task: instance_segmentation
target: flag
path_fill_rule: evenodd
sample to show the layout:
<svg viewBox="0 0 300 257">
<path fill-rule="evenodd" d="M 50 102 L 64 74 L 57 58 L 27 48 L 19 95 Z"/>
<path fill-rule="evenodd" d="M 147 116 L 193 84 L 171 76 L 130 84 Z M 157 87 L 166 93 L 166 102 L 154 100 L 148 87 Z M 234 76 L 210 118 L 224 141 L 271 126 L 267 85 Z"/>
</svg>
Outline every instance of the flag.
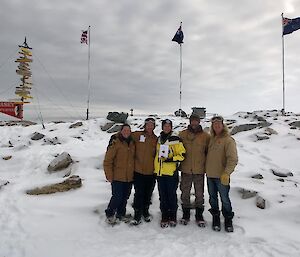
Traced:
<svg viewBox="0 0 300 257">
<path fill-rule="evenodd" d="M 300 29 L 300 17 L 292 19 L 287 18 L 283 17 L 282 20 L 283 32 L 283 36 L 287 34 L 289 34 L 299 29 Z"/>
<path fill-rule="evenodd" d="M 174 36 L 172 40 L 173 41 L 177 42 L 178 44 L 182 44 L 183 42 L 184 35 L 182 29 L 181 24 Z"/>
<path fill-rule="evenodd" d="M 81 43 L 85 43 L 88 44 L 88 30 L 84 31 L 83 30 L 81 37 Z"/>
</svg>

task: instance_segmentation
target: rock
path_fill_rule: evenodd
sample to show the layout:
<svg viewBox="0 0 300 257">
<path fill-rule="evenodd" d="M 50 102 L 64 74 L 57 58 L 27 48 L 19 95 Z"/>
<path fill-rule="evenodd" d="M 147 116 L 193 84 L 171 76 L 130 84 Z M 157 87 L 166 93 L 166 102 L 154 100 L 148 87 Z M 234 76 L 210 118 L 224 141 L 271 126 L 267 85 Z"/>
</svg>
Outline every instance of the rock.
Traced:
<svg viewBox="0 0 300 257">
<path fill-rule="evenodd" d="M 294 127 L 290 127 L 290 129 L 294 130 L 298 128 L 296 127 L 292 126 Z"/>
<path fill-rule="evenodd" d="M 187 115 L 185 111 L 181 110 L 178 110 L 174 112 L 175 116 L 180 117 L 187 117 Z"/>
<path fill-rule="evenodd" d="M 4 160 L 9 160 L 13 157 L 11 156 L 5 156 L 1 158 Z"/>
<path fill-rule="evenodd" d="M 31 135 L 31 139 L 36 141 L 41 139 L 45 137 L 45 135 L 38 132 L 34 132 L 32 136 Z"/>
<path fill-rule="evenodd" d="M 84 141 L 82 137 L 78 136 L 73 137 L 79 140 Z"/>
<path fill-rule="evenodd" d="M 293 176 L 293 173 L 291 172 L 284 172 L 276 171 L 272 169 L 271 170 L 274 175 L 282 178 L 290 176 Z"/>
<path fill-rule="evenodd" d="M 115 133 L 120 131 L 122 126 L 123 125 L 117 124 L 116 125 L 111 128 L 112 129 L 107 130 L 108 133 Z"/>
<path fill-rule="evenodd" d="M 271 123 L 265 122 L 260 122 L 262 123 L 246 124 L 242 124 L 234 127 L 231 132 L 231 135 L 234 135 L 240 132 L 247 131 L 260 127 L 260 128 L 265 127 L 267 127 L 271 125 Z"/>
<path fill-rule="evenodd" d="M 12 141 L 7 142 L 9 143 L 8 147 L 10 148 L 14 147 L 12 143 L 10 142 Z"/>
<path fill-rule="evenodd" d="M 251 176 L 251 178 L 258 179 L 263 179 L 264 178 L 263 175 L 259 174 L 254 174 L 256 175 Z"/>
<path fill-rule="evenodd" d="M 281 182 L 282 182 L 286 181 L 282 178 L 281 178 L 276 179 Z"/>
<path fill-rule="evenodd" d="M 57 171 L 67 168 L 73 161 L 71 157 L 67 152 L 63 152 L 63 153 L 59 155 L 53 160 L 51 162 L 48 167 L 48 171 L 51 173 Z"/>
<path fill-rule="evenodd" d="M 106 131 L 113 127 L 115 124 L 115 122 L 109 122 L 105 124 L 106 125 L 100 126 L 100 127 L 102 131 Z"/>
<path fill-rule="evenodd" d="M 256 206 L 261 209 L 265 209 L 266 205 L 266 200 L 260 196 L 257 196 L 256 201 Z"/>
<path fill-rule="evenodd" d="M 248 199 L 256 196 L 257 194 L 257 192 L 255 191 L 247 190 L 242 188 L 242 189 L 239 190 L 239 193 L 241 193 L 241 198 L 244 199 Z"/>
<path fill-rule="evenodd" d="M 0 189 L 5 186 L 9 184 L 11 182 L 4 180 L 0 180 Z"/>
<path fill-rule="evenodd" d="M 256 134 L 256 137 L 258 141 L 265 140 L 269 139 L 270 137 L 266 135 L 258 134 Z"/>
<path fill-rule="evenodd" d="M 295 121 L 289 124 L 289 125 L 293 127 L 297 127 L 300 128 L 300 121 Z"/>
<path fill-rule="evenodd" d="M 77 122 L 75 123 L 70 125 L 69 128 L 71 129 L 72 128 L 76 128 L 81 126 L 84 124 L 81 122 Z"/>
<path fill-rule="evenodd" d="M 49 139 L 50 138 L 44 139 L 44 145 L 53 145 L 62 144 L 59 142 L 57 137 L 53 137 L 55 138 Z"/>
<path fill-rule="evenodd" d="M 256 119 L 260 122 L 266 122 L 266 119 L 260 116 L 257 116 Z"/>
<path fill-rule="evenodd" d="M 265 129 L 265 134 L 268 135 L 278 135 L 278 132 L 273 129 L 269 127 Z"/>
<path fill-rule="evenodd" d="M 120 112 L 122 113 L 114 112 L 109 112 L 106 118 L 111 121 L 115 122 L 116 123 L 125 123 L 128 117 L 128 113 Z"/>
<path fill-rule="evenodd" d="M 31 190 L 26 191 L 27 194 L 32 195 L 51 194 L 59 192 L 63 192 L 68 191 L 72 189 L 76 189 L 81 187 L 82 185 L 82 181 L 80 177 L 74 175 L 63 181 L 63 182 L 45 186 L 40 188 L 36 188 Z"/>
</svg>

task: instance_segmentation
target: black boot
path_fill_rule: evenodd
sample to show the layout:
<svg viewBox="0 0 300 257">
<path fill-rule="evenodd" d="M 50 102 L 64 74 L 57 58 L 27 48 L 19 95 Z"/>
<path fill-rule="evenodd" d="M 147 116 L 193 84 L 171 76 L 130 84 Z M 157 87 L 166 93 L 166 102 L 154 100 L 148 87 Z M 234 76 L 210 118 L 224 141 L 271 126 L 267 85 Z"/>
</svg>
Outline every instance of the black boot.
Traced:
<svg viewBox="0 0 300 257">
<path fill-rule="evenodd" d="M 181 220 L 180 219 L 180 224 L 185 225 L 187 225 L 189 223 L 190 219 L 190 208 L 183 208 L 185 207 L 182 208 L 183 212 L 183 216 Z"/>
<path fill-rule="evenodd" d="M 152 218 L 152 216 L 149 212 L 149 206 L 148 208 L 144 208 L 143 213 L 143 217 L 145 222 L 151 222 Z"/>
<path fill-rule="evenodd" d="M 169 211 L 169 223 L 170 227 L 176 227 L 177 223 L 177 212 L 176 210 L 174 211 Z"/>
<path fill-rule="evenodd" d="M 227 232 L 233 232 L 234 230 L 233 226 L 232 221 L 234 214 L 233 212 L 229 215 L 224 216 L 225 220 L 224 225 L 226 233 Z"/>
<path fill-rule="evenodd" d="M 135 210 L 134 213 L 134 218 L 130 221 L 130 225 L 132 225 L 136 226 L 140 224 L 141 223 L 141 219 L 142 213 L 140 210 Z"/>
<path fill-rule="evenodd" d="M 168 213 L 162 212 L 161 220 L 160 224 L 161 228 L 167 228 L 169 225 L 169 217 Z"/>
<path fill-rule="evenodd" d="M 195 216 L 196 222 L 199 227 L 205 227 L 206 225 L 206 223 L 203 217 L 203 214 L 204 208 L 196 207 L 196 211 Z"/>
<path fill-rule="evenodd" d="M 212 229 L 216 231 L 220 231 L 221 230 L 220 221 L 220 211 L 218 210 L 214 210 L 210 209 L 209 211 L 212 215 L 213 220 L 212 221 Z"/>
</svg>

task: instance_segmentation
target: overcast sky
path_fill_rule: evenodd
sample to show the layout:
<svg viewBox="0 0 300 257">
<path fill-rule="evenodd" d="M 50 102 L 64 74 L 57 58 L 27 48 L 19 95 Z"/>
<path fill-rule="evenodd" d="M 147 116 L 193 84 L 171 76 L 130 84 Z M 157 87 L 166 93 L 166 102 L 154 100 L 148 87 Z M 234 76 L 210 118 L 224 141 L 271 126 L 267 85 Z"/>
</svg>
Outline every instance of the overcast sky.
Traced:
<svg viewBox="0 0 300 257">
<path fill-rule="evenodd" d="M 207 112 L 223 114 L 232 114 L 238 111 L 250 111 L 262 109 L 282 109 L 282 72 L 281 13 L 290 18 L 300 17 L 300 1 L 294 0 L 226 0 L 186 0 L 182 1 L 166 0 L 143 1 L 139 0 L 87 0 L 83 1 L 67 0 L 2 0 L 0 12 L 0 76 L 1 80 L 0 93 L 1 101 L 14 97 L 14 88 L 19 79 L 15 71 L 17 65 L 14 61 L 17 56 L 18 44 L 23 43 L 25 35 L 29 44 L 33 49 L 33 62 L 32 66 L 34 86 L 33 94 L 35 98 L 32 105 L 25 107 L 25 111 L 40 102 L 42 114 L 56 116 L 85 116 L 87 96 L 87 80 L 88 46 L 80 43 L 81 31 L 91 26 L 91 115 L 103 114 L 110 110 L 127 112 L 132 108 L 138 113 L 172 113 L 179 108 L 179 45 L 171 40 L 182 20 L 185 39 L 183 44 L 182 107 L 187 113 L 191 113 L 191 107 L 202 106 L 207 108 Z M 300 88 L 300 30 L 285 36 L 286 92 L 286 111 L 300 112 L 299 92 Z"/>
</svg>

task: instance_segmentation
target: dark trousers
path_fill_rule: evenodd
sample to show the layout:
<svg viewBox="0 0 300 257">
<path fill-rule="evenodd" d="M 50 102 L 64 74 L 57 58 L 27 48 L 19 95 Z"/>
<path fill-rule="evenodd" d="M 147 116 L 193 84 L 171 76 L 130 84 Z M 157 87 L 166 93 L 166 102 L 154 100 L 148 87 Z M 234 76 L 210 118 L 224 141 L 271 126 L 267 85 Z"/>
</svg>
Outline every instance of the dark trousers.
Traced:
<svg viewBox="0 0 300 257">
<path fill-rule="evenodd" d="M 177 200 L 177 193 L 176 193 L 178 186 L 179 179 L 178 178 L 178 172 L 174 172 L 176 173 L 172 176 L 157 176 L 159 194 L 160 204 L 160 208 L 162 215 L 162 219 L 176 219 L 177 207 L 178 209 Z"/>
<path fill-rule="evenodd" d="M 222 213 L 225 218 L 230 217 L 232 218 L 233 216 L 232 208 L 231 203 L 229 196 L 229 194 L 230 186 L 222 185 L 219 178 L 207 178 L 207 182 L 209 195 L 209 202 L 211 206 L 211 211 L 214 213 L 219 212 L 218 192 L 220 196 L 222 204 Z"/>
<path fill-rule="evenodd" d="M 190 196 L 192 185 L 193 184 L 194 185 L 195 195 L 195 208 L 199 208 L 203 209 L 204 207 L 204 174 L 189 174 L 182 172 L 181 175 L 181 179 L 180 188 L 182 193 L 181 195 L 182 207 L 190 209 L 192 207 L 191 202 Z"/>
<path fill-rule="evenodd" d="M 111 184 L 112 192 L 112 196 L 109 203 L 107 208 L 105 211 L 107 218 L 113 216 L 116 212 L 116 216 L 119 217 L 125 216 L 126 212 L 126 208 L 127 202 L 130 196 L 132 186 L 132 182 L 127 182 L 113 181 Z"/>
<path fill-rule="evenodd" d="M 151 199 L 152 195 L 155 185 L 155 179 L 154 175 L 145 175 L 135 172 L 134 175 L 134 187 L 135 191 L 134 198 L 133 207 L 136 211 L 140 211 L 143 215 L 144 214 L 149 211 L 148 210 L 151 203 Z"/>
</svg>

